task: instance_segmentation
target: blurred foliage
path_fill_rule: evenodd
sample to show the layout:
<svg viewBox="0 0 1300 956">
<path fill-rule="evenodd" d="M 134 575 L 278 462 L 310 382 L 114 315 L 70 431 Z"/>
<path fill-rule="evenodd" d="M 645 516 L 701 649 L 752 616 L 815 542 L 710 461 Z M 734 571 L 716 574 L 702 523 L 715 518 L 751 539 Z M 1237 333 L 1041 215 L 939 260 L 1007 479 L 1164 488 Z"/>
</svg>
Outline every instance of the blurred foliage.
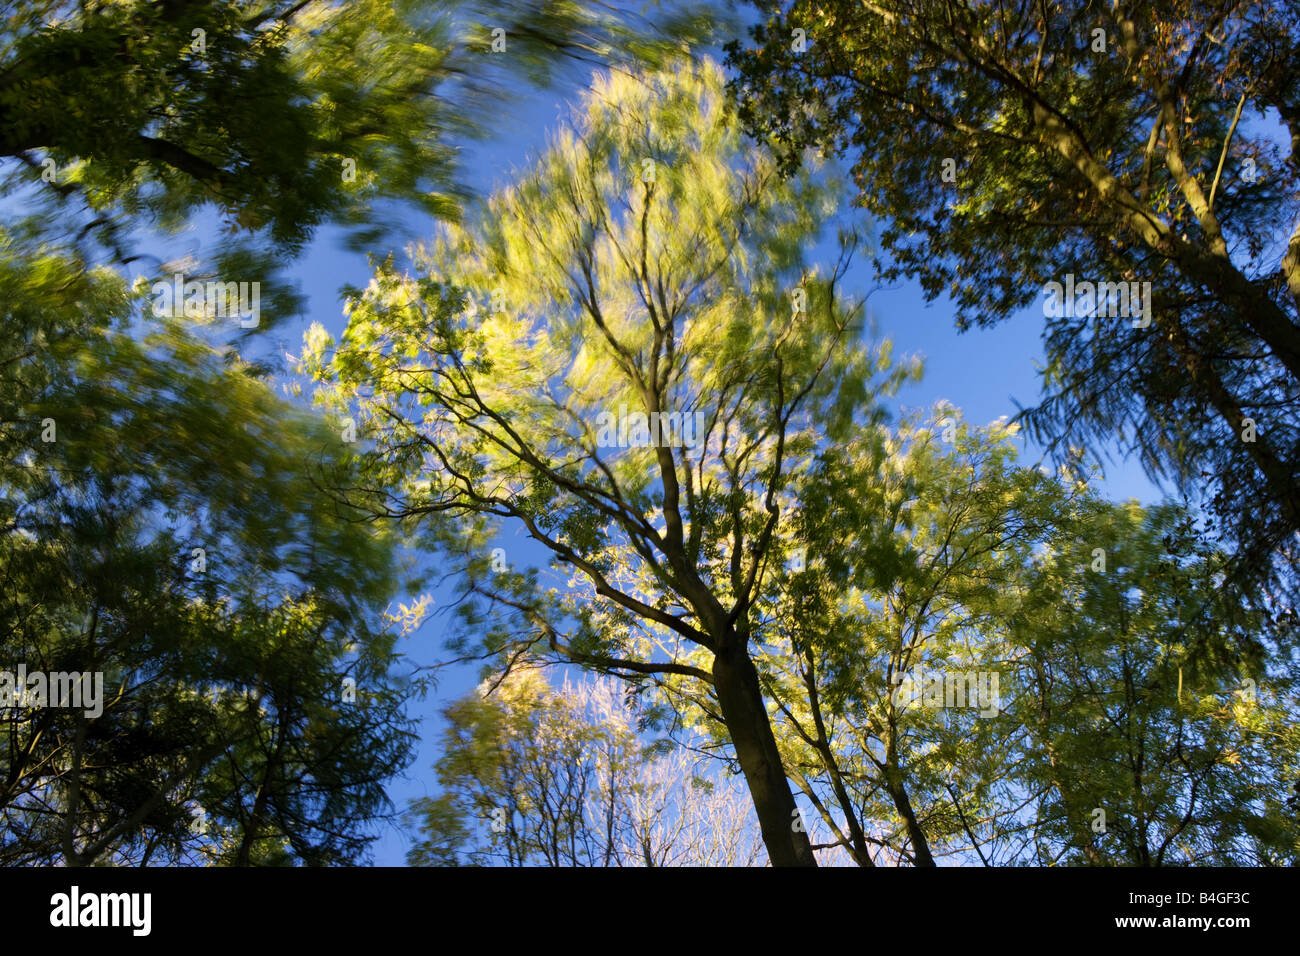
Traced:
<svg viewBox="0 0 1300 956">
<path fill-rule="evenodd" d="M 1024 745 L 1026 778 L 1039 795 L 1032 820 L 1033 850 L 1025 860 L 1041 864 L 1258 866 L 1300 862 L 1300 822 L 1284 805 L 1285 795 L 1300 778 L 1300 725 L 1295 721 L 1300 675 L 1285 649 L 1296 642 L 1296 622 L 1255 609 L 1224 585 L 1233 557 L 1206 544 L 1185 510 L 1168 504 L 1145 509 L 1093 501 L 1048 542 L 1050 550 L 1029 573 L 1024 611 L 1013 619 L 1015 713 L 1030 730 Z M 1106 571 L 1096 572 L 1095 547 L 1106 551 Z M 1098 833 L 1096 809 L 1105 811 L 1105 828 Z"/>
<path fill-rule="evenodd" d="M 389 247 L 402 232 L 400 217 L 417 210 L 436 220 L 454 218 L 469 194 L 458 164 L 457 151 L 472 139 L 498 132 L 488 118 L 518 89 L 518 79 L 550 80 L 567 60 L 651 62 L 711 31 L 716 19 L 696 6 L 663 6 L 639 16 L 600 3 L 527 0 L 507 4 L 418 0 L 108 0 L 79 3 L 45 0 L 0 9 L 0 153 L 0 189 L 35 205 L 38 226 L 50 239 L 97 245 L 120 264 L 144 259 L 142 230 L 176 231 L 203 212 L 219 215 L 224 233 L 192 272 L 263 284 L 279 305 L 269 310 L 265 329 L 302 309 L 285 269 L 324 222 L 345 227 L 353 249 Z M 504 49 L 494 50 L 492 29 L 503 30 Z"/>
<path fill-rule="evenodd" d="M 747 666 L 752 597 L 769 571 L 770 543 L 784 486 L 823 440 L 837 440 L 884 414 L 877 400 L 917 372 L 914 361 L 891 367 L 889 345 L 863 341 L 864 309 L 837 289 L 858 237 L 844 233 L 841 260 L 829 274 L 807 260 L 834 208 L 834 170 L 780 181 L 772 158 L 746 141 L 727 107 L 718 64 L 683 61 L 671 68 L 632 76 L 612 72 L 599 80 L 533 167 L 415 254 L 416 273 L 377 261 L 373 282 L 350 301 L 348 326 L 337 344 L 319 325 L 308 332 L 302 367 L 321 381 L 320 399 L 341 414 L 354 414 L 374 448 L 364 457 L 368 488 L 386 490 L 358 503 L 423 535 L 468 582 L 452 649 L 459 655 L 503 663 L 557 658 L 643 681 L 676 668 L 717 678 L 716 654 L 737 660 L 730 729 L 747 773 L 771 775 L 751 788 L 774 802 L 757 808 L 767 841 L 790 842 L 793 804 L 761 706 L 757 675 Z M 489 567 L 489 541 L 513 519 L 571 572 L 544 584 L 534 572 Z M 622 442 L 604 416 L 620 415 L 677 415 L 674 432 L 655 444 Z M 796 833 L 796 856 L 812 861 L 805 836 Z"/>
<path fill-rule="evenodd" d="M 394 673 L 396 628 L 384 613 L 399 584 L 396 545 L 327 492 L 344 478 L 339 430 L 275 397 L 262 381 L 171 319 L 131 327 L 139 300 L 112 270 L 85 271 L 58 254 L 9 241 L 0 259 L 0 301 L 7 303 L 6 335 L 0 348 L 0 577 L 0 659 L 8 670 L 103 672 L 103 714 L 88 720 L 78 708 L 5 706 L 0 751 L 0 859 L 9 864 L 350 862 L 360 857 L 386 804 L 382 783 L 408 762 L 413 733 L 402 707 L 408 691 Z M 345 676 L 355 683 L 355 703 L 345 699 Z"/>
<path fill-rule="evenodd" d="M 740 768 L 773 862 L 809 862 L 814 841 L 791 823 L 795 786 L 832 834 L 822 852 L 865 865 L 977 858 L 984 863 L 1177 865 L 1296 863 L 1295 612 L 1259 564 L 1277 558 L 1295 530 L 1294 256 L 1270 272 L 1268 231 L 1287 219 L 1295 165 L 1243 127 L 1232 156 L 1263 171 L 1260 181 L 1223 180 L 1214 209 L 1198 198 L 1227 135 L 1233 99 L 1295 121 L 1287 6 L 1115 8 L 1116 51 L 1099 61 L 1089 43 L 1093 12 L 1020 12 L 1017 31 L 981 7 L 949 19 L 924 2 L 900 22 L 889 5 L 777 9 L 740 63 L 741 117 L 772 143 L 747 141 L 716 63 L 687 61 L 675 45 L 707 35 L 713 19 L 692 6 L 636 15 L 596 3 L 127 2 L 0 5 L 0 155 L 13 213 L 0 229 L 0 665 L 104 674 L 103 715 L 16 702 L 0 710 L 0 862 L 8 864 L 334 864 L 359 862 L 389 809 L 383 786 L 409 762 L 414 738 L 396 642 L 427 606 L 395 600 L 424 584 L 403 562 L 410 539 L 439 554 L 464 586 L 449 647 L 503 680 L 449 708 L 439 796 L 417 803 L 415 863 L 731 862 L 756 836 L 738 801 L 642 751 L 638 731 L 670 732 Z M 1003 317 L 1063 272 L 1154 280 L 1155 316 L 1143 340 L 1064 318 L 1049 326 L 1048 401 L 1025 421 L 1068 447 L 1117 432 L 1143 450 L 1148 467 L 1190 485 L 1204 462 L 1218 485 L 1214 527 L 1183 506 L 1101 502 L 1076 467 L 1051 476 L 1015 463 L 1012 426 L 968 427 L 952 408 L 888 425 L 884 401 L 920 368 L 866 337 L 863 307 L 839 287 L 859 238 L 849 229 L 829 273 L 806 261 L 842 190 L 836 166 L 797 168 L 811 145 L 859 147 L 859 194 L 888 224 L 886 279 L 909 274 L 956 296 L 962 320 Z M 270 327 L 298 308 L 282 270 L 327 221 L 377 253 L 371 286 L 351 292 L 341 342 L 314 324 L 301 359 L 327 415 L 280 400 L 219 324 L 151 314 L 148 287 L 125 280 L 149 229 L 176 230 L 215 209 L 229 231 L 203 262 L 159 263 L 158 275 L 262 282 Z M 608 65 L 540 159 L 490 199 L 468 203 L 455 153 L 519 77 L 545 83 L 565 59 Z M 894 692 L 911 669 L 999 676 L 995 709 L 919 706 Z M 627 680 L 628 699 L 549 691 L 528 668 L 561 661 Z M 405 270 L 389 253 L 395 204 L 419 207 L 442 225 Z M 677 442 L 627 447 L 601 421 L 624 412 L 677 415 Z M 492 557 L 492 542 L 513 523 L 552 553 L 551 572 Z M 818 56 L 793 60 L 784 29 L 805 19 Z M 1237 444 L 1235 419 L 1250 411 L 1261 423 L 1259 442 Z M 507 808 L 503 840 L 484 834 L 484 813 Z M 943 155 L 966 157 L 956 183 L 937 178 Z"/>
<path fill-rule="evenodd" d="M 8 863 L 344 863 L 360 859 L 385 808 L 384 784 L 408 761 L 413 735 L 403 707 L 413 688 L 395 675 L 397 631 L 417 624 L 424 604 L 390 604 L 402 581 L 400 541 L 339 500 L 333 489 L 355 483 L 345 423 L 326 421 L 274 396 L 264 379 L 271 367 L 244 360 L 239 348 L 303 307 L 286 268 L 326 222 L 344 226 L 354 247 L 382 248 L 411 210 L 450 220 L 467 198 L 456 153 L 468 139 L 497 132 L 486 118 L 527 80 L 548 81 L 565 61 L 654 60 L 715 23 L 698 9 L 667 10 L 650 19 L 594 2 L 432 3 L 407 0 L 161 0 L 0 3 L 0 190 L 7 202 L 0 234 L 0 301 L 6 330 L 0 345 L 0 576 L 0 647 L 30 670 L 103 671 L 108 699 L 102 717 L 54 708 L 6 707 L 0 781 L 0 861 Z M 187 280 L 258 283 L 263 316 L 251 331 L 204 318 L 151 315 L 144 291 L 177 273 Z M 216 215 L 223 233 L 199 255 L 160 261 L 150 245 Z M 124 278 L 128 267 L 144 273 L 133 287 Z"/>
</svg>

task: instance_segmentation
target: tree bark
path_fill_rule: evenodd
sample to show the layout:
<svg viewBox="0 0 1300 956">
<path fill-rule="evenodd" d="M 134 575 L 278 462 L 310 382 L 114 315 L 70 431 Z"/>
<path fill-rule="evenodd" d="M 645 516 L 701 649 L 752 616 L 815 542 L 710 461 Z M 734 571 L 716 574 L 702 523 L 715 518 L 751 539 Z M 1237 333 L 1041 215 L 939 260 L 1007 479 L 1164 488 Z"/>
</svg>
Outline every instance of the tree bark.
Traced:
<svg viewBox="0 0 1300 956">
<path fill-rule="evenodd" d="M 763 698 L 757 671 L 744 646 L 736 646 L 735 640 L 719 642 L 713 665 L 714 684 L 722 716 L 726 724 L 758 816 L 763 838 L 772 866 L 817 866 L 807 832 L 794 827 L 797 809 L 784 769 Z"/>
<path fill-rule="evenodd" d="M 905 787 L 902 782 L 902 775 L 897 765 L 887 768 L 888 783 L 887 788 L 897 810 L 904 820 L 913 849 L 913 862 L 916 867 L 936 867 L 927 839 L 917 819 Z"/>
</svg>

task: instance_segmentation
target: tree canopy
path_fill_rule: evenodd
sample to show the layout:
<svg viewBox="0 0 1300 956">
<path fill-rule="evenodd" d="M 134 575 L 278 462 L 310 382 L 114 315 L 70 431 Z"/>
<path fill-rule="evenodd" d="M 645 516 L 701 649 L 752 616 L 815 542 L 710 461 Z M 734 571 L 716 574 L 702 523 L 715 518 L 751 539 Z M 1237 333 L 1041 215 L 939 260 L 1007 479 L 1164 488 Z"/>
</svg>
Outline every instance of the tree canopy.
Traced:
<svg viewBox="0 0 1300 956">
<path fill-rule="evenodd" d="M 409 760 L 412 728 L 403 708 L 407 692 L 393 670 L 399 571 L 394 540 L 368 529 L 322 490 L 339 477 L 341 436 L 324 422 L 276 397 L 265 383 L 176 320 L 155 320 L 149 332 L 131 334 L 142 297 L 109 268 L 88 272 L 53 254 L 11 245 L 0 261 L 0 286 L 9 309 L 0 397 L 5 453 L 0 465 L 0 646 L 6 666 L 21 663 L 29 673 L 95 675 L 103 689 L 94 707 L 68 709 L 57 701 L 6 693 L 0 764 L 0 858 L 9 863 L 174 862 L 207 858 L 225 863 L 354 861 L 361 856 L 387 803 L 381 783 Z"/>
<path fill-rule="evenodd" d="M 597 3 L 247 2 L 111 0 L 72 4 L 54 1 L 6 7 L 0 27 L 0 178 L 7 201 L 0 227 L 0 294 L 6 330 L 0 353 L 1 648 L 18 669 L 0 677 L 6 735 L 0 755 L 0 858 L 9 863 L 344 863 L 362 860 L 388 805 L 384 788 L 412 753 L 411 685 L 397 674 L 396 637 L 419 616 L 395 602 L 406 577 L 399 540 L 327 491 L 349 481 L 345 453 L 352 429 L 276 397 L 245 341 L 301 308 L 285 267 L 326 222 L 346 226 L 355 244 L 381 248 L 396 232 L 395 204 L 452 219 L 467 196 L 455 154 L 520 75 L 544 82 L 564 59 L 652 58 L 713 22 L 698 10 L 665 11 L 658 25 Z M 23 694 L 25 674 L 93 676 L 104 685 L 95 707 L 65 709 L 54 696 Z M 215 211 L 225 231 L 197 257 L 175 258 L 167 238 Z M 236 331 L 212 293 L 250 284 L 263 312 Z M 195 307 L 159 307 L 150 279 L 209 280 Z"/>
<path fill-rule="evenodd" d="M 1016 463 L 1006 422 L 973 429 L 951 407 L 889 425 L 884 402 L 917 365 L 889 366 L 889 345 L 865 339 L 861 308 L 839 290 L 845 259 L 827 274 L 806 262 L 806 250 L 834 209 L 831 169 L 780 176 L 775 155 L 740 138 L 717 67 L 706 62 L 668 72 L 601 78 L 545 153 L 513 183 L 417 252 L 413 273 L 379 261 L 369 288 L 356 291 L 340 341 L 318 328 L 309 333 L 304 362 L 336 414 L 356 414 L 369 444 L 357 457 L 368 479 L 351 495 L 358 505 L 423 537 L 465 581 L 451 650 L 496 672 L 566 662 L 629 680 L 654 726 L 703 733 L 744 775 L 771 863 L 809 863 L 815 820 L 831 833 L 815 843 L 866 866 L 957 859 L 1010 862 L 1288 859 L 1297 844 L 1275 790 L 1296 772 L 1285 741 L 1292 671 L 1276 654 L 1295 628 L 1220 587 L 1232 560 L 1186 530 L 1186 511 L 1105 504 L 1078 475 L 1049 475 Z M 445 762 L 446 798 L 426 805 L 428 832 L 468 839 L 462 800 L 484 810 L 488 783 L 471 798 Z M 479 701 L 453 716 L 449 750 L 469 760 L 486 745 Z M 517 562 L 497 541 L 517 526 L 552 555 L 552 575 Z M 575 732 L 554 758 L 578 786 L 582 734 Z M 1210 808 L 1229 798 L 1244 801 L 1234 829 L 1219 827 Z M 1155 767 L 1142 756 L 1173 734 L 1181 746 Z M 1269 689 L 1239 707 L 1243 679 Z M 1255 753 L 1250 776 L 1233 773 L 1245 750 Z M 1109 815 L 1111 830 L 1092 830 L 1097 808 Z M 794 802 L 794 789 L 813 807 L 811 819 Z"/>
<path fill-rule="evenodd" d="M 1290 579 L 1300 515 L 1300 241 L 1296 195 L 1300 184 L 1297 7 L 1292 1 L 1107 4 L 977 3 L 911 0 L 856 3 L 762 2 L 751 42 L 728 47 L 745 126 L 771 144 L 791 167 L 809 146 L 853 155 L 857 201 L 882 220 L 883 275 L 918 279 L 929 296 L 951 295 L 960 328 L 997 322 L 1023 308 L 1044 310 L 1044 401 L 1023 416 L 1032 433 L 1070 458 L 1084 448 L 1136 451 L 1147 470 L 1203 501 L 1240 548 L 1239 572 L 1269 570 L 1280 548 L 1282 572 Z M 1098 283 L 1111 283 L 1145 299 L 1138 309 Z M 1081 289 L 1077 303 L 1060 301 L 1066 282 Z"/>
<path fill-rule="evenodd" d="M 733 75 L 696 49 L 726 17 L 689 0 L 633 11 L 599 2 L 364 0 L 48 0 L 0 9 L 0 815 L 0 864 L 351 865 L 366 861 L 381 825 L 399 820 L 388 786 L 417 752 L 418 702 L 446 668 L 480 668 L 478 688 L 445 706 L 429 794 L 404 806 L 413 865 L 1294 865 L 1300 858 L 1296 554 L 1299 461 L 1296 4 L 996 5 L 913 0 L 858 4 L 763 1 L 753 43 L 730 46 Z M 855 260 L 863 232 L 846 196 L 872 213 L 874 277 L 952 296 L 961 329 L 1042 308 L 1047 356 L 1044 401 L 1013 419 L 973 422 L 951 403 L 894 407 L 922 372 L 868 324 Z M 541 152 L 486 197 L 466 189 L 460 147 L 496 128 L 503 99 L 553 79 L 567 59 L 601 67 Z M 302 308 L 292 272 L 327 223 L 371 255 L 371 282 L 345 291 L 342 334 L 311 324 L 291 375 L 258 336 Z M 1182 495 L 1146 505 L 1104 498 L 1087 450 L 1131 452 Z M 445 654 L 417 664 L 400 650 L 447 582 Z M 1025 434 L 1058 456 L 1056 471 L 1020 459 Z M 425 224 L 436 231 L 402 255 L 395 240 Z M 220 220 L 188 257 L 174 240 Z"/>
<path fill-rule="evenodd" d="M 406 231 L 400 213 L 452 219 L 470 195 L 457 155 L 465 143 L 492 130 L 482 117 L 502 104 L 519 77 L 545 82 L 567 58 L 599 62 L 635 57 L 650 60 L 707 30 L 714 19 L 696 7 L 663 7 L 656 24 L 596 3 L 432 3 L 427 0 L 107 0 L 77 4 L 42 0 L 7 15 L 0 37 L 0 188 L 34 205 L 24 224 L 55 242 L 76 244 L 91 262 L 98 256 L 154 271 L 163 264 L 145 231 L 174 232 L 204 214 L 220 219 L 221 232 L 189 271 L 215 280 L 263 283 L 266 321 L 231 337 L 242 341 L 302 310 L 288 266 L 324 223 L 344 226 L 355 249 L 387 248 Z"/>
</svg>

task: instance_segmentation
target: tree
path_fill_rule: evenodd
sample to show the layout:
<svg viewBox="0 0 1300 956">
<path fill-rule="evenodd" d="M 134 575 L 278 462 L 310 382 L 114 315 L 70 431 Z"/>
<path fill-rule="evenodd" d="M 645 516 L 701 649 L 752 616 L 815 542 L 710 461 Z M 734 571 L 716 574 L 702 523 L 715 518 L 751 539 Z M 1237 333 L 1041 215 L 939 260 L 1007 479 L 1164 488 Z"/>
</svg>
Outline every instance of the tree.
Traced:
<svg viewBox="0 0 1300 956">
<path fill-rule="evenodd" d="M 41 0 L 8 17 L 0 33 L 0 156 L 4 191 L 24 190 L 40 211 L 37 228 L 52 241 L 74 241 L 94 261 L 94 239 L 122 266 L 141 261 L 142 230 L 174 231 L 204 212 L 216 211 L 228 232 L 189 273 L 265 284 L 266 328 L 301 309 L 283 268 L 325 222 L 344 226 L 355 248 L 372 248 L 397 230 L 394 204 L 438 218 L 454 217 L 468 194 L 455 158 L 461 142 L 489 131 L 480 118 L 503 101 L 509 80 L 520 74 L 545 82 L 566 57 L 607 61 L 627 57 L 653 58 L 706 30 L 712 21 L 697 9 L 664 9 L 658 28 L 595 3 L 432 3 L 427 0 L 104 0 L 75 4 Z"/>
<path fill-rule="evenodd" d="M 545 81 L 561 56 L 654 57 L 679 37 L 703 28 L 700 11 L 667 11 L 658 36 L 596 5 L 497 4 L 486 10 L 465 3 L 433 4 L 416 0 L 362 0 L 352 3 L 194 0 L 109 0 L 75 6 L 44 0 L 7 19 L 0 62 L 0 156 L 19 158 L 60 193 L 74 192 L 101 212 L 116 208 L 153 215 L 166 226 L 211 201 L 247 230 L 266 230 L 275 242 L 296 250 L 326 218 L 371 227 L 378 221 L 371 204 L 388 198 L 415 202 L 437 217 L 454 211 L 454 137 L 475 131 L 474 97 L 491 91 L 487 81 L 469 89 L 456 79 L 492 54 L 489 21 L 504 31 L 508 54 L 496 60 Z M 110 228 L 114 224 L 99 220 L 89 228 Z"/>
<path fill-rule="evenodd" d="M 278 270 L 327 222 L 345 225 L 356 242 L 379 242 L 393 225 L 383 218 L 394 201 L 449 218 L 465 195 L 455 165 L 456 140 L 484 130 L 476 121 L 518 70 L 543 80 L 563 58 L 653 57 L 706 25 L 698 10 L 664 17 L 661 32 L 601 4 L 436 4 L 398 0 L 278 2 L 195 0 L 45 0 L 6 10 L 0 42 L 0 189 L 17 200 L 0 226 L 0 274 L 6 335 L 0 346 L 0 576 L 0 647 L 34 668 L 103 674 L 110 692 L 98 716 L 6 700 L 0 787 L 0 855 L 8 862 L 176 861 L 200 854 L 219 862 L 343 862 L 357 859 L 369 840 L 364 825 L 384 809 L 383 783 L 406 762 L 410 742 L 387 607 L 396 585 L 394 542 L 322 493 L 320 482 L 336 482 L 346 433 L 279 400 L 254 379 L 268 370 L 213 342 L 230 331 L 196 316 L 136 315 L 142 296 L 122 279 L 127 266 L 143 262 L 148 230 L 172 231 L 215 209 L 229 231 L 205 261 L 159 269 L 164 278 L 250 281 L 263 307 L 237 341 L 294 313 L 299 302 Z"/>
<path fill-rule="evenodd" d="M 607 678 L 565 683 L 557 692 L 537 672 L 515 670 L 493 686 L 489 683 L 444 710 L 443 755 L 436 765 L 442 796 L 415 801 L 411 816 L 421 823 L 422 838 L 407 855 L 412 863 L 423 865 L 477 864 L 598 866 L 751 865 L 763 854 L 746 792 L 729 778 L 710 777 L 683 748 L 664 749 L 645 745 L 636 736 L 637 717 L 615 680 Z"/>
<path fill-rule="evenodd" d="M 1088 501 L 1072 524 L 1058 529 L 1029 580 L 1023 612 L 1010 621 L 1010 640 L 1016 648 L 1014 713 L 1031 732 L 1024 748 L 1026 789 L 1035 794 L 1027 859 L 1038 864 L 1259 866 L 1293 864 L 1300 852 L 1300 828 L 1283 801 L 1300 774 L 1296 761 L 1296 671 L 1285 650 L 1296 638 L 1296 622 L 1254 610 L 1223 584 L 1231 557 L 1199 540 L 1185 511 L 1168 503 L 1150 509 Z"/>
<path fill-rule="evenodd" d="M 1005 636 L 1006 622 L 1017 615 L 1034 546 L 1067 519 L 1072 494 L 1056 480 L 1015 463 L 1014 427 L 998 421 L 983 429 L 967 426 L 956 409 L 940 404 L 929 420 L 910 415 L 895 427 L 872 429 L 824 451 L 814 468 L 795 485 L 793 539 L 812 542 L 802 567 L 778 575 L 764 601 L 767 636 L 759 666 L 782 718 L 778 736 L 795 780 L 838 842 L 864 867 L 881 860 L 931 866 L 944 856 L 969 855 L 981 841 L 972 833 L 976 821 L 998 814 L 1000 799 L 1020 782 L 1013 754 L 1024 729 L 1003 717 L 1003 678 L 1013 651 Z"/>
<path fill-rule="evenodd" d="M 749 788 L 772 864 L 812 864 L 808 834 L 792 825 L 796 811 L 754 662 L 758 595 L 787 555 L 779 545 L 787 483 L 824 442 L 842 441 L 856 425 L 882 417 L 874 396 L 898 385 L 912 368 L 889 371 L 888 349 L 860 345 L 861 309 L 836 294 L 849 251 L 829 277 L 807 268 L 804 251 L 832 209 L 833 182 L 804 175 L 780 182 L 772 158 L 747 144 L 726 108 L 720 69 L 708 62 L 647 75 L 599 78 L 573 121 L 527 174 L 417 255 L 418 277 L 381 263 L 369 289 L 351 299 L 348 326 L 337 346 L 319 326 L 308 333 L 303 367 L 321 381 L 321 400 L 354 410 L 371 446 L 362 452 L 367 506 L 376 514 L 417 528 L 467 578 L 459 652 L 511 664 L 558 659 L 642 682 L 664 675 L 686 676 L 719 716 Z M 491 556 L 493 536 L 513 520 L 573 573 L 567 587 L 545 589 L 534 571 L 514 570 Z"/>
<path fill-rule="evenodd" d="M 0 648 L 6 667 L 22 665 L 29 679 L 0 673 L 0 859 L 9 864 L 126 864 L 181 861 L 338 863 L 357 860 L 371 838 L 366 829 L 385 808 L 383 784 L 409 760 L 412 732 L 402 709 L 407 690 L 394 672 L 396 627 L 384 616 L 399 580 L 392 540 L 371 531 L 319 489 L 338 478 L 340 432 L 276 397 L 263 382 L 173 319 L 140 320 L 141 299 L 112 270 L 80 271 L 56 253 L 11 244 L 0 258 L 0 284 L 9 334 L 0 348 L 0 417 L 4 454 L 0 466 Z M 51 690 L 58 675 L 82 675 L 83 708 Z"/>
<path fill-rule="evenodd" d="M 788 773 L 819 818 L 831 835 L 817 845 L 841 848 L 860 865 L 934 865 L 944 859 L 994 864 L 1277 864 L 1293 859 L 1299 834 L 1282 801 L 1294 784 L 1294 667 L 1284 650 L 1295 637 L 1295 619 L 1263 613 L 1222 585 L 1232 558 L 1199 537 L 1185 509 L 1168 503 L 1148 509 L 1106 502 L 1066 471 L 1054 477 L 1016 463 L 1013 426 L 969 427 L 952 407 L 940 405 L 928 421 L 912 416 L 821 450 L 816 466 L 791 483 L 792 514 L 783 548 L 802 550 L 801 560 L 771 576 L 758 599 L 755 663 L 777 716 L 775 731 Z M 683 679 L 669 676 L 664 690 L 682 707 L 685 725 L 724 736 L 725 730 Z"/>
<path fill-rule="evenodd" d="M 1205 499 L 1241 549 L 1233 580 L 1267 568 L 1281 547 L 1292 550 L 1300 519 L 1300 231 L 1296 231 L 1300 130 L 1300 8 L 1293 1 L 1090 5 L 887 0 L 876 3 L 763 2 L 753 44 L 728 47 L 746 128 L 774 144 L 791 167 L 805 147 L 854 152 L 859 203 L 888 222 L 880 240 L 891 256 L 883 275 L 918 277 L 930 298 L 947 291 L 955 301 L 959 327 L 997 322 L 1023 307 L 1042 307 L 1046 320 L 1045 400 L 1023 416 L 1032 434 L 1068 456 L 1097 443 L 1138 451 L 1149 475 L 1170 478 L 1194 498 L 1210 478 Z M 1080 282 L 1078 301 L 1062 302 L 1063 284 Z M 1126 300 L 1097 283 L 1129 283 Z"/>
</svg>

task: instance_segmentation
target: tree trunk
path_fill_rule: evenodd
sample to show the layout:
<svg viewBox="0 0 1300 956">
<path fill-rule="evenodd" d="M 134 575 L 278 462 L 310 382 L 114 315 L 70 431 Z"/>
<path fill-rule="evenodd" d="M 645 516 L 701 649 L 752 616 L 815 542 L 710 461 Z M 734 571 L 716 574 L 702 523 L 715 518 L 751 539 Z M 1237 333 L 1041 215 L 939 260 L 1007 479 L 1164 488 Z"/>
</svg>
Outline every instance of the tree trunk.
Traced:
<svg viewBox="0 0 1300 956">
<path fill-rule="evenodd" d="M 887 788 L 898 812 L 904 819 L 909 837 L 913 847 L 913 862 L 916 867 L 937 867 L 930 850 L 927 839 L 917 819 L 905 787 L 902 782 L 901 772 L 897 766 L 891 766 L 886 771 L 889 781 Z"/>
<path fill-rule="evenodd" d="M 251 852 L 259 837 L 269 801 L 269 787 L 279 769 L 284 748 L 288 737 L 290 722 L 289 710 L 282 702 L 277 701 L 278 712 L 276 727 L 278 737 L 273 753 L 268 756 L 268 761 L 254 801 L 254 805 L 237 851 L 235 865 L 243 868 L 251 864 Z"/>
<path fill-rule="evenodd" d="M 787 779 L 762 695 L 757 671 L 743 644 L 737 647 L 734 642 L 719 642 L 712 669 L 720 710 L 727 727 L 757 813 L 764 842 L 772 866 L 817 866 L 807 833 L 795 827 L 797 808 Z"/>
<path fill-rule="evenodd" d="M 886 744 L 886 761 L 878 765 L 883 772 L 885 789 L 894 803 L 896 809 L 905 822 L 908 834 L 913 847 L 913 864 L 918 867 L 936 867 L 923 830 L 920 826 L 908 796 L 897 754 L 897 717 L 891 705 L 889 724 L 889 738 Z"/>
</svg>

